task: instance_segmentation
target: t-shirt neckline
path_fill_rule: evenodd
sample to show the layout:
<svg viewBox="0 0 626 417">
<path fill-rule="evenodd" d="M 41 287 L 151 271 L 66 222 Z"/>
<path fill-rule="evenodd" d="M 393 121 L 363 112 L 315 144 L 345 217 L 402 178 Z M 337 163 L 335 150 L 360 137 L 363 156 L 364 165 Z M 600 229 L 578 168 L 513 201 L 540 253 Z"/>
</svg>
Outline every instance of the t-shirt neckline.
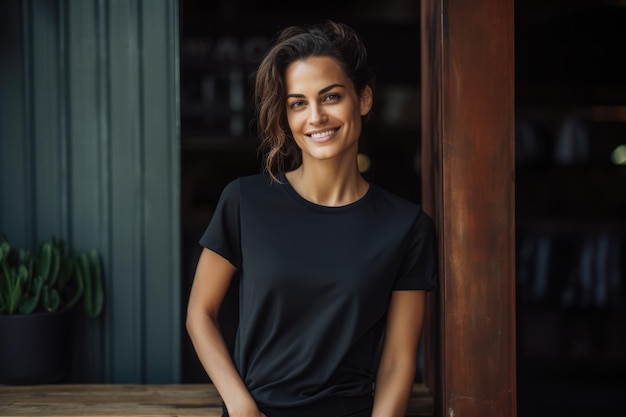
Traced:
<svg viewBox="0 0 626 417">
<path fill-rule="evenodd" d="M 310 201 L 301 196 L 291 185 L 284 172 L 280 172 L 278 176 L 279 180 L 283 183 L 283 188 L 291 198 L 300 204 L 314 210 L 325 212 L 340 212 L 353 209 L 365 203 L 369 199 L 375 188 L 374 184 L 370 182 L 367 191 L 363 196 L 351 203 L 340 206 L 327 206 L 318 204 Z"/>
</svg>

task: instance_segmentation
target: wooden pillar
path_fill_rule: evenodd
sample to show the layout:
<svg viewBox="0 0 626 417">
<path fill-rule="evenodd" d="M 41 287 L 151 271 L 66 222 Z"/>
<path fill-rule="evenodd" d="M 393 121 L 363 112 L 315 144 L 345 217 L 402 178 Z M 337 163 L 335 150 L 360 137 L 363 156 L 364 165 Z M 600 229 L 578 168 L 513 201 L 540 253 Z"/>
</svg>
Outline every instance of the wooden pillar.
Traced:
<svg viewBox="0 0 626 417">
<path fill-rule="evenodd" d="M 433 325 L 427 328 L 426 382 L 433 392 L 435 400 L 435 415 L 450 417 L 516 416 L 514 215 L 514 0 L 421 0 L 422 45 L 423 205 L 435 220 L 439 235 L 441 291 L 430 296 L 429 309 Z"/>
</svg>

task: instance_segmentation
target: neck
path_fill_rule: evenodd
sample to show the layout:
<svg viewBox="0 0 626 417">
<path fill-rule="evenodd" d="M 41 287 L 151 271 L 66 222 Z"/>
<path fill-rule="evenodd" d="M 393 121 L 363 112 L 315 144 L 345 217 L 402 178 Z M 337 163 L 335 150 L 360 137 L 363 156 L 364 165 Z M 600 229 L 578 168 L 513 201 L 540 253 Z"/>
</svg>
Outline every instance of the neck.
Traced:
<svg viewBox="0 0 626 417">
<path fill-rule="evenodd" d="M 354 202 L 361 198 L 367 192 L 369 185 L 359 172 L 355 157 L 354 163 L 338 165 L 328 161 L 317 161 L 310 163 L 305 162 L 296 170 L 286 173 L 287 178 L 295 191 L 308 201 L 325 206 L 343 206 Z"/>
</svg>

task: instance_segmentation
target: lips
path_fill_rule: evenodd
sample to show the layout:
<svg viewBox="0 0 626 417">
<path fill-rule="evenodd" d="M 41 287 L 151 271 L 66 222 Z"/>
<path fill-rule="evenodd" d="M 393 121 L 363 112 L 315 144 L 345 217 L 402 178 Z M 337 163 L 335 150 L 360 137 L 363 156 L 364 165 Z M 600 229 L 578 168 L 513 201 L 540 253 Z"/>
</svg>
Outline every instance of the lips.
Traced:
<svg viewBox="0 0 626 417">
<path fill-rule="evenodd" d="M 310 138 L 317 142 L 323 142 L 329 140 L 335 133 L 338 129 L 328 129 L 326 130 L 307 134 Z"/>
</svg>

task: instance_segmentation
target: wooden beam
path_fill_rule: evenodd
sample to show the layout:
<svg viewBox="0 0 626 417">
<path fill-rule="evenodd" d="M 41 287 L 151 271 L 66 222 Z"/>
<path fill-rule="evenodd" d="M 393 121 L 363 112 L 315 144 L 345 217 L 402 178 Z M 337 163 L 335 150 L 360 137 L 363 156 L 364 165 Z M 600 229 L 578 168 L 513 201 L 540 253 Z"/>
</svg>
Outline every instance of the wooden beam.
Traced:
<svg viewBox="0 0 626 417">
<path fill-rule="evenodd" d="M 441 290 L 429 297 L 429 311 L 434 325 L 427 328 L 426 361 L 426 382 L 433 392 L 435 400 L 435 415 L 450 417 L 516 416 L 514 218 L 514 0 L 422 0 L 421 14 L 422 36 L 422 89 L 423 205 L 435 220 L 439 237 Z"/>
</svg>

